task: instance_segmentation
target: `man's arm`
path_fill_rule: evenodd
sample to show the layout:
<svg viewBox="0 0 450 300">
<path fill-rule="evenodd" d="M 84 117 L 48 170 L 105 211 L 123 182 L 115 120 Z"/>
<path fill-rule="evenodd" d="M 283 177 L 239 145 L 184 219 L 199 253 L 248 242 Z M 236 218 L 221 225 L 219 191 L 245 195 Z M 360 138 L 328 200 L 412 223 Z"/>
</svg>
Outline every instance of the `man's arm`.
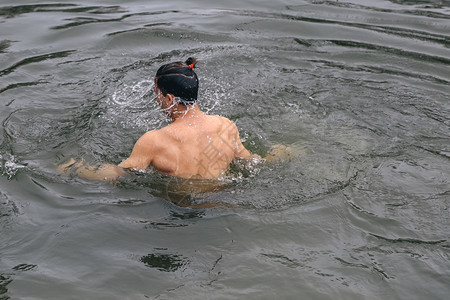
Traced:
<svg viewBox="0 0 450 300">
<path fill-rule="evenodd" d="M 97 167 L 87 165 L 83 165 L 77 168 L 75 172 L 79 177 L 90 180 L 107 181 L 115 180 L 119 177 L 126 175 L 126 171 L 122 168 L 112 164 L 103 164 Z"/>
<path fill-rule="evenodd" d="M 234 134 L 233 140 L 235 144 L 235 158 L 240 158 L 248 160 L 255 158 L 259 159 L 261 158 L 259 155 L 250 153 L 245 147 L 242 143 L 240 138 L 238 129 L 234 123 L 232 123 Z"/>
<path fill-rule="evenodd" d="M 103 181 L 116 179 L 117 177 L 124 176 L 126 173 L 124 169 L 112 164 L 105 164 L 98 166 L 91 166 L 83 162 L 85 161 L 77 162 L 72 158 L 67 162 L 59 165 L 57 169 L 63 174 L 70 175 L 74 173 L 78 176 L 90 180 L 99 180 Z"/>
<path fill-rule="evenodd" d="M 284 161 L 288 160 L 292 158 L 293 154 L 291 147 L 286 146 L 279 144 L 275 144 L 271 148 L 264 158 L 267 161 Z M 242 158 L 248 160 L 255 158 L 257 159 L 261 159 L 261 156 L 249 152 L 242 143 L 239 137 L 239 133 L 237 127 L 234 125 L 236 131 L 235 135 L 236 145 L 235 158 Z"/>
<path fill-rule="evenodd" d="M 74 171 L 79 177 L 91 180 L 110 181 L 122 176 L 126 175 L 125 169 L 146 169 L 153 159 L 153 140 L 156 134 L 152 131 L 145 134 L 137 141 L 130 156 L 124 161 L 118 165 L 108 164 L 103 164 L 97 167 L 88 165 L 83 162 L 76 162 L 73 158 L 66 163 L 60 165 L 58 168 L 62 173 L 69 174 Z"/>
<path fill-rule="evenodd" d="M 240 140 L 238 140 L 237 145 L 237 150 L 235 153 L 235 157 L 244 159 L 249 160 L 254 158 L 259 159 L 262 157 L 257 154 L 253 154 L 248 151 L 245 147 Z"/>
<path fill-rule="evenodd" d="M 134 146 L 131 154 L 126 160 L 119 164 L 119 167 L 140 170 L 146 169 L 152 161 L 155 153 L 155 141 L 158 135 L 157 131 L 150 131 L 145 134 L 136 142 Z"/>
</svg>

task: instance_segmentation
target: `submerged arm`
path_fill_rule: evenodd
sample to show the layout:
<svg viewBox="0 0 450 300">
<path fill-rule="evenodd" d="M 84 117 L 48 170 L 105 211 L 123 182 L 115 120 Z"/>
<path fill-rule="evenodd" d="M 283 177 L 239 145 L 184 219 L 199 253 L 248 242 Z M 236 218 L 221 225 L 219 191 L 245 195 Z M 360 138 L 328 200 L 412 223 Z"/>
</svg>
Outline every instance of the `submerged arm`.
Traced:
<svg viewBox="0 0 450 300">
<path fill-rule="evenodd" d="M 116 165 L 110 164 L 105 164 L 98 166 L 93 166 L 83 163 L 85 161 L 77 162 L 72 158 L 66 163 L 62 164 L 58 166 L 58 170 L 62 173 L 68 175 L 74 173 L 78 176 L 82 178 L 90 180 L 109 181 L 125 175 L 126 173 L 124 169 Z"/>
<path fill-rule="evenodd" d="M 86 165 L 80 166 L 82 167 L 77 168 L 76 173 L 79 177 L 91 180 L 110 181 L 122 176 L 126 175 L 126 171 L 122 168 L 116 165 L 110 164 L 104 164 L 97 167 Z"/>
</svg>

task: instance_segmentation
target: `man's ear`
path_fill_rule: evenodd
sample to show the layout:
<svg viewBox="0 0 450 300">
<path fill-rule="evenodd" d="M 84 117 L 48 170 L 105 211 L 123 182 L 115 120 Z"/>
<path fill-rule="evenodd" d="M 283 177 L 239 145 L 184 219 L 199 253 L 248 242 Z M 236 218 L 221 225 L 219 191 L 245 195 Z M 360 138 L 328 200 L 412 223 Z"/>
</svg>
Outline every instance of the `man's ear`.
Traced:
<svg viewBox="0 0 450 300">
<path fill-rule="evenodd" d="M 167 94 L 167 96 L 166 96 L 168 100 L 169 104 L 169 106 L 173 104 L 174 102 L 174 96 L 171 94 Z"/>
</svg>

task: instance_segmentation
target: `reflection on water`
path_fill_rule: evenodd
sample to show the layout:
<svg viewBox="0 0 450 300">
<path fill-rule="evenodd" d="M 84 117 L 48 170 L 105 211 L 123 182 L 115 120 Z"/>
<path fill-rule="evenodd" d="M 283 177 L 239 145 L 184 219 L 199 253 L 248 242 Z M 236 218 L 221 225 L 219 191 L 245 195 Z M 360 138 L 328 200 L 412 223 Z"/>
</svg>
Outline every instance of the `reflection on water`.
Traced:
<svg viewBox="0 0 450 300">
<path fill-rule="evenodd" d="M 125 3 L 24 3 L 7 1 L 0 5 L 0 107 L 0 299 L 52 299 L 68 296 L 86 299 L 185 299 L 188 294 L 192 299 L 217 298 L 254 299 L 268 298 L 349 299 L 447 299 L 449 292 L 449 234 L 450 136 L 448 7 L 447 1 L 260 1 L 256 4 L 243 1 L 146 2 L 138 0 Z M 191 56 L 199 57 L 200 105 L 205 112 L 227 116 L 236 123 L 247 149 L 264 156 L 273 144 L 289 145 L 299 153 L 289 160 L 249 166 L 235 162 L 222 181 L 183 180 L 153 173 L 134 173 L 115 184 L 61 177 L 54 166 L 72 157 L 92 162 L 120 163 L 131 151 L 133 144 L 145 132 L 169 124 L 154 100 L 153 77 L 159 65 Z"/>
<path fill-rule="evenodd" d="M 10 47 L 11 43 L 11 41 L 7 40 L 1 40 L 0 43 L 0 53 L 2 53 Z"/>
<path fill-rule="evenodd" d="M 0 299 L 9 299 L 4 295 L 8 292 L 7 285 L 11 283 L 12 279 L 8 276 L 6 275 L 0 274 L 0 295 L 2 298 Z"/>
<path fill-rule="evenodd" d="M 161 271 L 168 272 L 173 272 L 183 267 L 188 263 L 187 259 L 179 255 L 165 254 L 156 254 L 152 253 L 145 256 L 141 257 L 140 261 L 146 265 L 147 267 L 154 268 Z"/>
</svg>

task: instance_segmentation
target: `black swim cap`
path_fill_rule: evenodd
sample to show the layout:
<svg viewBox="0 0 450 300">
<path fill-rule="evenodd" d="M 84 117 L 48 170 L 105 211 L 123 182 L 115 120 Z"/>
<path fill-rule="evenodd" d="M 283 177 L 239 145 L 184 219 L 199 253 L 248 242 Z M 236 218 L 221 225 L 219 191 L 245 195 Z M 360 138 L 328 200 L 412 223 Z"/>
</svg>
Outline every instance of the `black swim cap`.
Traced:
<svg viewBox="0 0 450 300">
<path fill-rule="evenodd" d="M 159 68 L 155 76 L 157 88 L 160 89 L 164 96 L 171 94 L 175 97 L 179 98 L 179 103 L 185 105 L 190 105 L 195 103 L 197 99 L 199 83 L 197 75 L 193 70 L 197 62 L 195 58 L 190 57 L 184 62 L 175 62 L 164 65 Z"/>
</svg>

